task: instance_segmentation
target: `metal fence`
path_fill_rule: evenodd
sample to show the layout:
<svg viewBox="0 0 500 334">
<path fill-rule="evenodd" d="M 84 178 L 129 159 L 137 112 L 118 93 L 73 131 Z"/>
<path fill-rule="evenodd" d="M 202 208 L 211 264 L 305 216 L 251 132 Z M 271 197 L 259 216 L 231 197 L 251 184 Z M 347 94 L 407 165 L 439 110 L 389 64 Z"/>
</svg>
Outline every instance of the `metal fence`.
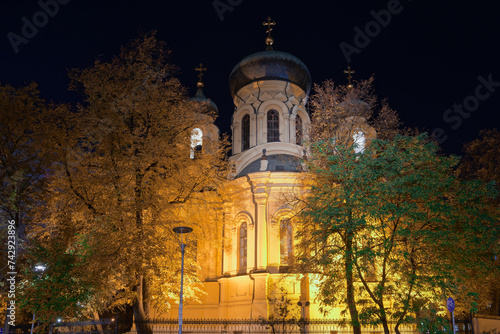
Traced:
<svg viewBox="0 0 500 334">
<path fill-rule="evenodd" d="M 206 319 L 183 319 L 182 334 L 353 334 L 352 327 L 343 321 L 335 320 L 295 320 L 282 322 L 263 319 L 255 320 L 246 320 L 238 319 L 234 320 Z M 51 325 L 48 333 L 55 334 L 137 334 L 141 333 L 164 334 L 179 334 L 178 319 L 156 319 L 134 324 L 129 331 L 130 325 L 122 327 L 115 319 L 106 319 L 101 321 L 69 322 L 56 323 Z M 431 328 L 423 328 L 414 324 L 399 325 L 400 334 L 425 334 L 452 333 L 451 324 L 446 328 L 442 326 L 438 326 Z M 459 334 L 473 334 L 471 320 L 455 320 L 455 332 Z M 362 334 L 384 334 L 383 326 L 362 326 Z M 11 329 L 11 333 L 20 334 L 29 334 L 31 325 L 17 326 Z M 389 323 L 390 334 L 395 334 L 394 323 Z M 137 330 L 142 327 L 145 331 Z"/>
<path fill-rule="evenodd" d="M 118 334 L 118 323 L 113 319 L 104 319 L 102 320 L 92 320 L 80 322 L 60 322 L 52 324 L 49 329 L 49 334 L 56 334 L 60 333 L 69 334 Z"/>
<path fill-rule="evenodd" d="M 352 327 L 343 321 L 331 320 L 282 321 L 256 320 L 227 320 L 183 319 L 182 333 L 185 334 L 292 334 L 353 334 Z M 179 329 L 177 319 L 156 319 L 141 323 L 135 323 L 129 334 L 140 334 L 136 327 L 142 327 L 143 330 L 151 331 L 154 334 L 179 334 Z M 452 333 L 451 325 L 447 328 L 440 326 L 431 330 L 420 327 L 414 324 L 399 325 L 399 330 L 401 334 L 417 334 Z M 470 321 L 456 321 L 456 333 L 464 334 L 468 334 L 472 333 L 472 327 Z M 362 326 L 362 334 L 384 334 L 383 326 Z M 388 325 L 391 333 L 396 333 L 394 329 L 395 324 L 393 323 Z"/>
</svg>

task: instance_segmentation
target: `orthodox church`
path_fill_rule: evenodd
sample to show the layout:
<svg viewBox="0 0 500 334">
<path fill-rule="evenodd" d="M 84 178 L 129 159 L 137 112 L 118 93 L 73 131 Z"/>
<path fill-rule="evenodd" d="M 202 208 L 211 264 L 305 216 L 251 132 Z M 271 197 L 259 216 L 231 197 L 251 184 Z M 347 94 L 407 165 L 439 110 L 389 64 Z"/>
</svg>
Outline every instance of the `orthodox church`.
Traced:
<svg viewBox="0 0 500 334">
<path fill-rule="evenodd" d="M 320 318 L 319 305 L 315 300 L 315 290 L 308 276 L 289 275 L 289 265 L 293 262 L 294 246 L 295 213 L 284 199 L 286 194 L 299 194 L 306 191 L 301 182 L 301 159 L 305 153 L 302 144 L 306 139 L 310 118 L 306 106 L 312 83 L 311 76 L 307 67 L 301 60 L 291 54 L 273 49 L 272 27 L 275 23 L 269 18 L 263 24 L 267 27 L 266 50 L 249 55 L 235 65 L 229 77 L 229 88 L 235 106 L 232 118 L 232 153 L 229 159 L 234 167 L 232 181 L 240 191 L 233 203 L 224 207 L 225 227 L 222 235 L 223 247 L 218 250 L 211 249 L 208 263 L 198 263 L 205 275 L 201 279 L 207 294 L 201 304 L 185 301 L 182 316 L 186 319 L 257 319 L 261 316 L 267 318 L 274 313 L 271 299 L 284 295 L 300 316 L 308 318 Z M 193 130 L 191 145 L 193 158 L 204 139 L 213 140 L 218 138 L 218 130 L 214 124 Z M 201 76 L 194 99 L 208 102 L 210 107 L 217 111 L 217 106 L 203 94 Z M 168 317 L 177 318 L 178 307 L 173 307 Z M 196 70 L 202 73 L 205 69 L 201 64 Z"/>
</svg>

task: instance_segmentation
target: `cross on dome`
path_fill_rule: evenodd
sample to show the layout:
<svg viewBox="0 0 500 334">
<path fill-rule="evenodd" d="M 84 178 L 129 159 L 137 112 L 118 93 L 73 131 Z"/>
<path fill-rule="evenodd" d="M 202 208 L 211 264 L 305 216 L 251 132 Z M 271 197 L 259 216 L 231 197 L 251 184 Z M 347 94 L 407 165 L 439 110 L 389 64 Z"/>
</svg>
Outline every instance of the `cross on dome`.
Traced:
<svg viewBox="0 0 500 334">
<path fill-rule="evenodd" d="M 271 35 L 271 31 L 273 30 L 272 26 L 276 25 L 276 22 L 271 20 L 271 19 L 269 16 L 266 21 L 262 23 L 263 26 L 267 26 L 267 28 L 266 33 L 268 34 L 266 38 L 266 43 L 267 47 L 266 50 L 273 50 L 272 44 L 273 46 L 274 41 L 273 37 Z"/>
<path fill-rule="evenodd" d="M 204 72 L 208 69 L 204 67 L 202 63 L 199 63 L 201 64 L 197 67 L 195 67 L 195 71 L 199 72 L 198 75 L 198 79 L 197 87 L 201 88 L 202 86 L 203 88 L 204 84 L 202 81 L 202 78 L 204 74 Z"/>
<path fill-rule="evenodd" d="M 352 79 L 352 74 L 356 73 L 355 72 L 354 70 L 351 70 L 350 66 L 348 66 L 347 70 L 342 71 L 349 76 L 347 76 L 348 82 L 347 88 L 351 89 L 353 88 Z"/>
</svg>

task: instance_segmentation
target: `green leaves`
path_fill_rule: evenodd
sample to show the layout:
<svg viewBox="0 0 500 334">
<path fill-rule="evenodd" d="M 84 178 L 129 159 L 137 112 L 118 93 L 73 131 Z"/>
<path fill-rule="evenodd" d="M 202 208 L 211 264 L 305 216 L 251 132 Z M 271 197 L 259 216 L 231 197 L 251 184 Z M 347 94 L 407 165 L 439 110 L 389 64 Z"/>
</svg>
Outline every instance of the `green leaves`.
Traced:
<svg viewBox="0 0 500 334">
<path fill-rule="evenodd" d="M 88 272 L 89 249 L 77 247 L 69 251 L 59 243 L 52 243 L 44 245 L 35 242 L 26 255 L 22 281 L 20 283 L 20 306 L 28 311 L 36 314 L 37 319 L 43 323 L 49 323 L 58 317 L 66 317 L 76 319 L 84 314 L 95 293 L 99 288 L 98 283 Z M 40 264 L 44 266 L 44 270 L 34 268 Z"/>
<path fill-rule="evenodd" d="M 341 296 L 347 295 L 350 288 L 355 294 L 355 301 L 361 323 L 386 322 L 392 320 L 402 324 L 415 312 L 421 312 L 434 303 L 440 304 L 446 295 L 460 293 L 463 273 L 474 270 L 476 277 L 483 277 L 493 268 L 488 249 L 496 249 L 500 233 L 497 216 L 491 209 L 491 200 L 496 194 L 489 185 L 476 181 L 465 182 L 457 179 L 454 170 L 458 162 L 458 158 L 439 155 L 437 146 L 429 141 L 426 134 L 415 136 L 396 135 L 391 139 L 373 139 L 362 155 L 355 153 L 350 145 L 337 144 L 333 147 L 329 141 L 319 141 L 311 145 L 311 158 L 307 161 L 312 189 L 302 213 L 305 231 L 315 231 L 300 246 L 304 254 L 314 254 L 328 249 L 328 257 L 308 257 L 307 261 L 325 275 L 322 281 L 322 302 L 326 305 L 335 305 Z M 345 292 L 332 280 L 345 279 Z M 353 274 L 352 287 L 348 279 Z M 387 308 L 392 302 L 393 308 Z"/>
</svg>

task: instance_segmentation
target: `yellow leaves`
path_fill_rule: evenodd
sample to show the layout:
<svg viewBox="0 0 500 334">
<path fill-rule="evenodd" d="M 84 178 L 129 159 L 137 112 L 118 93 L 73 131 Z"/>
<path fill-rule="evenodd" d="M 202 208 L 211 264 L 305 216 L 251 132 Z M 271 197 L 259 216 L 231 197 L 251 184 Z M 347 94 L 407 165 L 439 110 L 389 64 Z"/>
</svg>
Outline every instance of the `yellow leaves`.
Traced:
<svg viewBox="0 0 500 334">
<path fill-rule="evenodd" d="M 186 294 L 198 299 L 201 291 L 196 273 L 207 275 L 200 271 L 196 261 L 207 261 L 206 255 L 221 246 L 222 208 L 231 190 L 227 186 L 227 139 L 218 140 L 218 130 L 212 122 L 216 115 L 206 112 L 207 105 L 189 100 L 184 89 L 173 75 L 176 68 L 167 62 L 168 53 L 152 33 L 143 36 L 122 49 L 120 54 L 108 62 L 97 61 L 92 68 L 71 70 L 72 88 L 83 91 L 87 99 L 72 112 L 67 106 L 45 107 L 34 84 L 17 90 L 9 86 L 0 87 L 0 119 L 2 143 L 9 142 L 10 146 L 0 146 L 0 154 L 26 158 L 30 152 L 33 162 L 40 163 L 40 178 L 47 182 L 47 192 L 39 196 L 30 217 L 35 223 L 28 230 L 29 236 L 46 244 L 60 244 L 65 250 L 73 252 L 85 251 L 88 256 L 85 272 L 74 272 L 75 279 L 93 277 L 96 286 L 95 301 L 106 300 L 110 306 L 134 301 L 138 275 L 144 274 L 153 291 L 154 300 L 166 306 L 177 292 L 180 251 L 172 227 L 179 225 L 193 226 L 196 242 L 187 246 L 194 249 L 186 258 Z M 189 157 L 191 129 L 198 127 L 204 131 L 202 152 L 194 160 Z M 20 180 L 24 175 L 12 164 L 9 179 Z M 22 143 L 21 153 L 12 155 L 13 143 Z M 2 168 L 0 174 L 9 169 Z"/>
</svg>

